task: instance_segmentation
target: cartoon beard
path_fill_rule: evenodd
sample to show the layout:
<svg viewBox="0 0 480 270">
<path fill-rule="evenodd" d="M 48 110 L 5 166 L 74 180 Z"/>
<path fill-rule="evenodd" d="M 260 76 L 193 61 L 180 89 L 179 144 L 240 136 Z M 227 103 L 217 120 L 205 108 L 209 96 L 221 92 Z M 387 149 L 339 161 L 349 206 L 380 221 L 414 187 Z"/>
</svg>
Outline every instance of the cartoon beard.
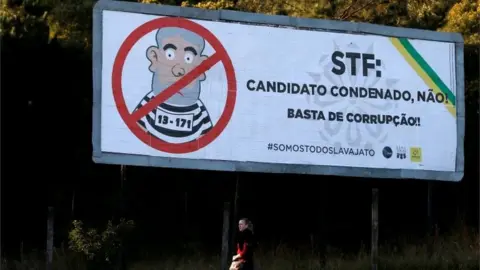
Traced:
<svg viewBox="0 0 480 270">
<path fill-rule="evenodd" d="M 186 87 L 169 98 L 165 102 L 172 105 L 183 106 L 187 106 L 195 104 L 198 100 L 200 96 L 200 81 L 196 78 L 192 87 Z M 169 87 L 172 83 L 162 83 L 157 73 L 154 73 L 152 80 L 152 90 L 155 95 L 159 94 Z"/>
</svg>

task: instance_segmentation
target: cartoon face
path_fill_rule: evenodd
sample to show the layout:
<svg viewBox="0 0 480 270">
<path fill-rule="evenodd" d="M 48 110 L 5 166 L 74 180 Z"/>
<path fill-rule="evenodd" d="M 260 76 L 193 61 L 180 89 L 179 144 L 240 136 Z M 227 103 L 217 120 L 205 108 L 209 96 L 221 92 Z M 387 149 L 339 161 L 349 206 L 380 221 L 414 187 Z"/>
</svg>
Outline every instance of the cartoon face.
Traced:
<svg viewBox="0 0 480 270">
<path fill-rule="evenodd" d="M 147 51 L 147 56 L 152 63 L 150 70 L 157 73 L 161 81 L 167 83 L 174 83 L 197 66 L 206 59 L 206 56 L 201 56 L 200 48 L 197 46 L 188 42 L 178 35 L 174 37 L 164 38 L 161 44 L 161 48 L 155 47 L 150 47 Z M 203 80 L 205 76 L 203 73 L 198 79 Z M 189 87 L 193 86 L 194 81 L 188 86 Z"/>
</svg>

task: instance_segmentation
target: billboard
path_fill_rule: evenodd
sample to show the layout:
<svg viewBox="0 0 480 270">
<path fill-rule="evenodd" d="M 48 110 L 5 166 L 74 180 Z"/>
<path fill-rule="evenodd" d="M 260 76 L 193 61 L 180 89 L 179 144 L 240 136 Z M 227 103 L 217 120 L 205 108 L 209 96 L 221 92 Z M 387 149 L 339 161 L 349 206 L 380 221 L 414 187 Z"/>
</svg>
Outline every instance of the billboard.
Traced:
<svg viewBox="0 0 480 270">
<path fill-rule="evenodd" d="M 109 1 L 99 1 L 94 8 L 93 65 L 94 78 L 93 131 L 93 161 L 100 163 L 232 171 L 275 172 L 387 178 L 405 178 L 460 181 L 463 175 L 464 101 L 463 68 L 463 38 L 458 34 L 389 27 L 367 24 L 271 16 L 231 11 L 216 11 L 191 8 Z"/>
</svg>

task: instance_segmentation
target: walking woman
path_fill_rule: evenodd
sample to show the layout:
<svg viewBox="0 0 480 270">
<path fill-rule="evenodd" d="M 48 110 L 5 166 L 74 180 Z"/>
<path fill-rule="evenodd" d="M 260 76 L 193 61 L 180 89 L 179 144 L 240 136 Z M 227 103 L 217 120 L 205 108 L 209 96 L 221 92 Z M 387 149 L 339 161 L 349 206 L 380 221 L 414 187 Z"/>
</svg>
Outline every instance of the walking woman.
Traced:
<svg viewBox="0 0 480 270">
<path fill-rule="evenodd" d="M 253 225 L 251 221 L 247 218 L 243 218 L 239 220 L 238 226 L 239 230 L 236 239 L 236 244 L 237 254 L 233 257 L 233 261 L 238 262 L 236 269 L 249 270 L 254 270 L 254 262 L 253 258 L 254 250 L 256 246 L 256 243 L 253 232 Z"/>
</svg>

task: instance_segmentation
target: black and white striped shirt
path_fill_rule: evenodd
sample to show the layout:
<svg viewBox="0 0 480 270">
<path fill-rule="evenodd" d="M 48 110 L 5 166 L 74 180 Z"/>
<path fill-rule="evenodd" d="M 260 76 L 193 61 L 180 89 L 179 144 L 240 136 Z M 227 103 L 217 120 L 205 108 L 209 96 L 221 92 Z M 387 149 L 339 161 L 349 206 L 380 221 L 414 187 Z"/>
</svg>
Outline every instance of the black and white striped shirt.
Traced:
<svg viewBox="0 0 480 270">
<path fill-rule="evenodd" d="M 207 133 L 211 129 L 213 125 L 207 110 L 203 103 L 199 99 L 195 104 L 187 106 L 179 106 L 166 103 L 161 104 L 138 121 L 138 122 L 148 133 L 157 138 L 166 142 L 179 144 L 192 141 Z M 135 111 L 150 101 L 155 95 L 150 91 L 140 102 L 135 109 Z"/>
</svg>

